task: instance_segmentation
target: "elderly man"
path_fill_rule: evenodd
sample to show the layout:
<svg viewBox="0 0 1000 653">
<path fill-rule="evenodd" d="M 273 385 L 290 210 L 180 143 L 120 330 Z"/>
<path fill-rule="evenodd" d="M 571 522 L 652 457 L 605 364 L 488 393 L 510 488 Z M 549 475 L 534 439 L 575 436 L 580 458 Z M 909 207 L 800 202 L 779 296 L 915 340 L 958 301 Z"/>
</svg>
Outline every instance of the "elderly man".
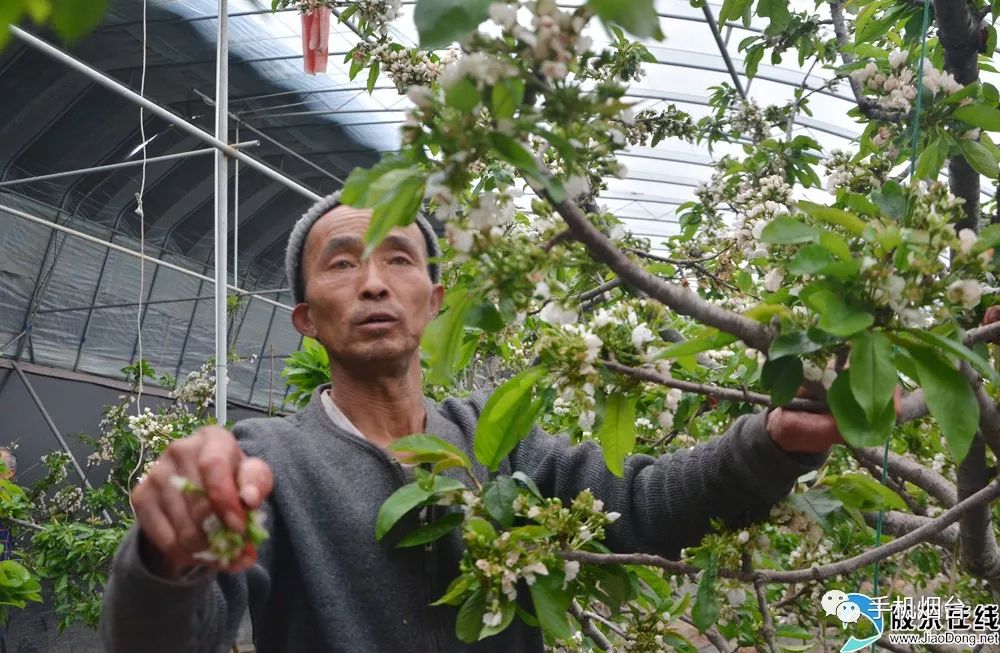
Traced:
<svg viewBox="0 0 1000 653">
<path fill-rule="evenodd" d="M 393 230 L 366 259 L 363 239 L 372 213 L 338 204 L 333 196 L 318 203 L 296 224 L 289 241 L 286 265 L 297 303 L 291 317 L 298 332 L 318 340 L 329 353 L 332 383 L 317 389 L 306 409 L 285 418 L 243 420 L 231 432 L 211 426 L 172 444 L 133 493 L 137 524 L 121 543 L 105 594 L 102 635 L 109 652 L 220 652 L 230 645 L 242 614 L 249 605 L 257 651 L 376 653 L 459 651 L 541 652 L 541 634 L 517 622 L 499 635 L 470 646 L 454 636 L 455 608 L 430 606 L 456 575 L 462 544 L 456 532 L 432 546 L 397 549 L 374 538 L 375 517 L 382 502 L 409 479 L 409 472 L 385 448 L 399 437 L 418 432 L 434 433 L 471 454 L 476 421 L 484 399 L 433 401 L 422 395 L 419 345 L 422 333 L 441 307 L 443 290 L 438 280 L 436 237 L 424 220 Z M 841 441 L 830 416 L 778 410 L 740 418 L 725 435 L 689 450 L 661 457 L 631 456 L 622 479 L 610 475 L 595 444 L 574 445 L 536 429 L 509 455 L 504 470 L 525 472 L 545 494 L 569 500 L 586 487 L 621 517 L 608 532 L 608 544 L 616 551 L 644 551 L 673 556 L 708 532 L 711 516 L 737 527 L 766 516 L 771 506 L 788 494 L 796 478 L 822 464 L 832 444 Z M 229 567 L 200 564 L 193 555 L 207 547 L 200 523 L 213 512 L 232 528 L 242 530 L 247 509 L 264 508 L 272 536 L 256 551 L 248 549 Z M 178 473 L 207 489 L 207 498 L 180 493 L 169 480 Z"/>
</svg>

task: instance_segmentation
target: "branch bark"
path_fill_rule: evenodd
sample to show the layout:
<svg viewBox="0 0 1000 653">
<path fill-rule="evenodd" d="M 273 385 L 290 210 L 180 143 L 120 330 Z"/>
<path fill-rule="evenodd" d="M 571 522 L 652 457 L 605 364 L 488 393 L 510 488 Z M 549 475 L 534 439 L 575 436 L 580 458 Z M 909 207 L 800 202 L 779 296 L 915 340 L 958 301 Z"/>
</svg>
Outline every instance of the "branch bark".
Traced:
<svg viewBox="0 0 1000 653">
<path fill-rule="evenodd" d="M 773 406 L 771 396 L 743 389 L 731 388 L 682 380 L 662 375 L 650 369 L 632 367 L 608 360 L 601 360 L 600 363 L 610 370 L 641 380 L 650 382 L 681 390 L 728 400 L 768 406 Z M 790 410 L 795 410 L 815 412 L 825 412 L 827 408 L 825 403 L 817 400 L 803 399 L 796 398 L 785 406 Z"/>
<path fill-rule="evenodd" d="M 960 522 L 960 534 L 961 558 L 964 566 L 970 574 L 986 580 L 989 584 L 995 599 L 1000 601 L 1000 549 L 994 531 L 991 506 L 987 504 L 974 507 L 963 516 Z M 968 453 L 958 468 L 958 495 L 962 499 L 979 491 L 989 483 L 989 471 L 987 467 L 986 448 L 982 438 L 977 434 L 973 441 Z"/>
<path fill-rule="evenodd" d="M 898 511 L 883 512 L 882 528 L 884 533 L 896 537 L 900 537 L 919 528 L 932 520 L 929 518 Z M 949 550 L 953 549 L 959 537 L 959 528 L 951 526 L 930 537 L 927 541 L 933 543 Z M 874 528 L 876 524 L 878 513 L 863 513 L 864 518 L 867 523 Z"/>
<path fill-rule="evenodd" d="M 682 286 L 664 281 L 651 274 L 633 261 L 606 236 L 590 223 L 579 207 L 571 201 L 554 202 L 543 185 L 533 179 L 527 179 L 528 183 L 536 194 L 547 199 L 556 209 L 571 230 L 575 239 L 584 244 L 595 259 L 609 266 L 627 285 L 640 290 L 678 313 L 737 336 L 749 346 L 766 352 L 773 336 L 767 327 L 745 316 L 729 311 L 703 299 L 694 292 Z"/>
<path fill-rule="evenodd" d="M 970 3 L 965 0 L 935 0 L 933 4 L 938 31 L 938 38 L 944 52 L 945 70 L 951 73 L 959 83 L 966 85 L 976 81 L 980 75 L 977 60 L 980 41 L 980 22 L 973 13 Z M 980 176 L 960 154 L 949 159 L 949 186 L 953 194 L 964 199 L 965 218 L 956 224 L 956 231 L 968 227 L 978 233 L 980 229 L 979 204 L 980 188 Z"/>
<path fill-rule="evenodd" d="M 949 509 L 958 503 L 958 496 L 956 487 L 944 477 L 921 464 L 903 455 L 890 451 L 888 458 L 888 469 L 889 473 L 922 489 Z M 869 462 L 881 468 L 883 451 L 876 448 L 856 448 L 851 451 L 856 457 L 863 458 Z"/>
<path fill-rule="evenodd" d="M 787 583 L 822 580 L 847 574 L 906 550 L 923 542 L 955 523 L 971 511 L 985 505 L 988 509 L 989 504 L 1000 497 L 1000 480 L 995 480 L 988 485 L 913 531 L 886 544 L 851 558 L 834 563 L 803 569 L 787 571 L 757 571 L 752 573 L 731 569 L 718 569 L 718 576 L 737 579 L 746 582 L 753 582 L 759 578 L 765 582 L 778 583 Z M 700 568 L 684 563 L 649 554 L 603 554 L 581 551 L 564 551 L 559 554 L 565 559 L 594 564 L 635 564 L 659 567 L 676 574 L 696 574 Z"/>
</svg>

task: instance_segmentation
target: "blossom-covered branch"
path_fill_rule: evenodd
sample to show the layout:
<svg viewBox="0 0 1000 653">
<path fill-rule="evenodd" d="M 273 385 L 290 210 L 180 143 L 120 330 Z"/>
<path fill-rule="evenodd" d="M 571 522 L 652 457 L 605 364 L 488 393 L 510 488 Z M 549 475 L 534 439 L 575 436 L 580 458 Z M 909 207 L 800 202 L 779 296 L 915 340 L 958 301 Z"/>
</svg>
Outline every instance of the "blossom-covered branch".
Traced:
<svg viewBox="0 0 1000 653">
<path fill-rule="evenodd" d="M 788 583 L 812 580 L 817 581 L 850 573 L 918 545 L 956 522 L 970 511 L 991 503 L 1000 497 L 1000 480 L 995 480 L 988 485 L 922 526 L 891 542 L 854 557 L 839 562 L 790 571 L 758 571 L 751 573 L 739 570 L 721 568 L 717 572 L 719 577 L 733 578 L 746 582 L 753 582 L 759 578 L 765 582 Z M 580 551 L 563 551 L 560 555 L 565 559 L 594 564 L 637 564 L 659 567 L 672 573 L 695 574 L 700 571 L 700 567 L 650 554 L 603 554 Z"/>
</svg>

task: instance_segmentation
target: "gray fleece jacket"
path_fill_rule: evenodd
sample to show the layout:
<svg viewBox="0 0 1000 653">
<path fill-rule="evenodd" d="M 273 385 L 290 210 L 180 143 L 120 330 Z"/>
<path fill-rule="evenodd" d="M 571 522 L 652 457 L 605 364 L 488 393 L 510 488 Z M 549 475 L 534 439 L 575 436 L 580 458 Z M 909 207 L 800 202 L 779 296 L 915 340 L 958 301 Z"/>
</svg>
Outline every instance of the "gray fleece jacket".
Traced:
<svg viewBox="0 0 1000 653">
<path fill-rule="evenodd" d="M 273 470 L 276 485 L 265 506 L 271 538 L 260 548 L 258 564 L 239 575 L 204 571 L 177 583 L 152 575 L 139 556 L 138 533 L 133 529 L 121 542 L 104 596 L 101 631 L 106 650 L 115 653 L 222 653 L 231 646 L 241 617 L 249 604 L 257 652 L 402 653 L 470 652 L 541 653 L 541 633 L 516 621 L 505 632 L 473 645 L 462 644 L 454 635 L 455 607 L 430 607 L 457 574 L 462 545 L 457 532 L 429 547 L 393 548 L 398 539 L 416 525 L 417 515 L 403 521 L 380 543 L 374 539 L 375 518 L 381 503 L 408 480 L 405 469 L 382 449 L 332 424 L 319 399 L 319 388 L 305 409 L 289 417 L 240 421 L 233 430 L 246 454 L 263 458 Z M 727 433 L 709 442 L 659 458 L 637 455 L 627 458 L 623 479 L 608 473 L 599 448 L 591 443 L 573 446 L 565 436 L 550 436 L 537 428 L 516 447 L 500 472 L 521 471 L 533 479 L 543 493 L 568 501 L 586 487 L 604 501 L 605 509 L 623 515 L 609 530 L 607 544 L 617 552 L 648 552 L 676 558 L 681 548 L 695 544 L 710 530 L 709 519 L 716 516 L 734 528 L 765 518 L 771 506 L 788 494 L 796 478 L 823 464 L 825 454 L 786 454 L 767 436 L 763 413 L 739 418 Z M 465 400 L 449 399 L 438 405 L 428 398 L 426 430 L 462 448 L 472 460 L 473 436 L 485 395 Z M 488 472 L 477 466 L 476 474 L 485 481 Z"/>
</svg>

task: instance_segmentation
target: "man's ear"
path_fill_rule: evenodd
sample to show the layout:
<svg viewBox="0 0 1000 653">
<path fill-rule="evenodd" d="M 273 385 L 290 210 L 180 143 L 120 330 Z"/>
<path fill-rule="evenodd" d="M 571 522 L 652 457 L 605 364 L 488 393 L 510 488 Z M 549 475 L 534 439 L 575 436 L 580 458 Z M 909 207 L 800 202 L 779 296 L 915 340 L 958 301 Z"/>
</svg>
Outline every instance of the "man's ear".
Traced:
<svg viewBox="0 0 1000 653">
<path fill-rule="evenodd" d="M 317 329 L 309 314 L 309 305 L 303 302 L 296 305 L 291 314 L 292 322 L 297 331 L 304 336 L 315 338 L 317 334 Z"/>
<path fill-rule="evenodd" d="M 433 320 L 438 314 L 442 306 L 445 293 L 444 287 L 440 284 L 436 284 L 432 290 L 431 301 L 431 311 L 430 318 Z"/>
</svg>

